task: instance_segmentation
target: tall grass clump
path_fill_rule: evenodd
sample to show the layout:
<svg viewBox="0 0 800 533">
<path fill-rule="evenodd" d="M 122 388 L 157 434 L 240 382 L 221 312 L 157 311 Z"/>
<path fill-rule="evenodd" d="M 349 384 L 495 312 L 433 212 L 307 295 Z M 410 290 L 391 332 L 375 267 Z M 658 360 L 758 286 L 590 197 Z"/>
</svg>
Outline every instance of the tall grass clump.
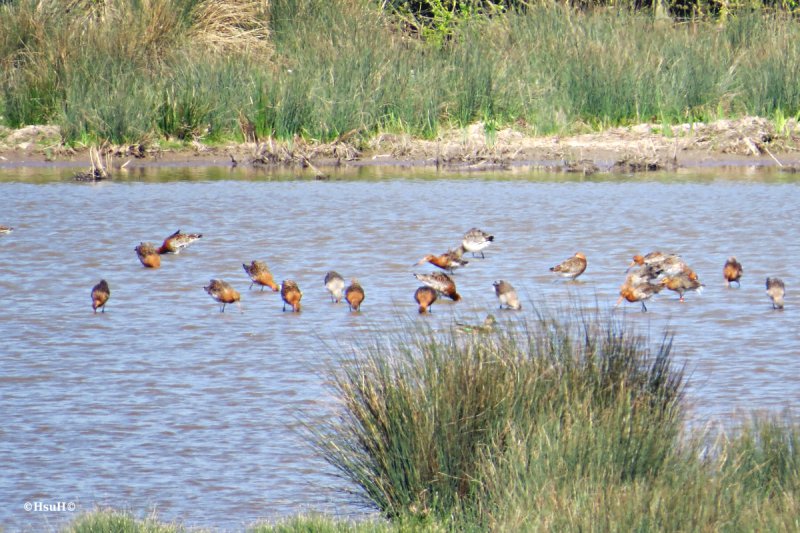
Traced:
<svg viewBox="0 0 800 533">
<path fill-rule="evenodd" d="M 316 441 L 326 458 L 357 486 L 386 516 L 433 516 L 443 520 L 465 520 L 486 526 L 499 503 L 490 487 L 506 483 L 497 477 L 499 464 L 519 453 L 536 454 L 538 459 L 525 474 L 531 484 L 547 485 L 553 475 L 595 483 L 628 483 L 657 476 L 673 456 L 681 421 L 682 372 L 671 364 L 669 338 L 653 352 L 648 342 L 615 320 L 589 316 L 550 318 L 540 316 L 530 322 L 510 325 L 507 330 L 465 337 L 455 332 L 441 335 L 422 329 L 409 331 L 390 341 L 362 347 L 357 355 L 334 373 L 333 388 L 342 405 L 341 417 L 315 430 Z"/>
</svg>

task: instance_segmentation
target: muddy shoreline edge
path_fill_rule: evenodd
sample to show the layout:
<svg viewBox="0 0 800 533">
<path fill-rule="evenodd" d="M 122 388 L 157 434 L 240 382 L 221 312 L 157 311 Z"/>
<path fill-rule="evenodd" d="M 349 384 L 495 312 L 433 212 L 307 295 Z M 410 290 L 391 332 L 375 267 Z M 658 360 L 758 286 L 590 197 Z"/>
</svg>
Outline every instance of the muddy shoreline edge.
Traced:
<svg viewBox="0 0 800 533">
<path fill-rule="evenodd" d="M 643 124 L 569 136 L 532 136 L 527 132 L 509 128 L 489 133 L 481 123 L 443 133 L 435 140 L 423 140 L 400 134 L 381 134 L 367 141 L 353 141 L 345 135 L 330 143 L 311 142 L 299 138 L 289 142 L 270 139 L 254 142 L 209 145 L 197 140 L 181 144 L 156 142 L 131 145 L 101 145 L 98 150 L 112 168 L 129 168 L 184 166 L 222 166 L 246 168 L 305 168 L 321 178 L 333 168 L 367 166 L 430 167 L 458 171 L 498 171 L 523 168 L 590 174 L 601 172 L 625 173 L 700 167 L 776 167 L 793 172 L 800 168 L 800 124 L 790 119 L 778 129 L 771 121 L 755 116 L 742 119 L 668 126 Z M 57 126 L 29 126 L 16 130 L 0 127 L 0 169 L 51 166 L 86 168 L 90 165 L 89 146 L 76 148 L 64 145 Z"/>
</svg>

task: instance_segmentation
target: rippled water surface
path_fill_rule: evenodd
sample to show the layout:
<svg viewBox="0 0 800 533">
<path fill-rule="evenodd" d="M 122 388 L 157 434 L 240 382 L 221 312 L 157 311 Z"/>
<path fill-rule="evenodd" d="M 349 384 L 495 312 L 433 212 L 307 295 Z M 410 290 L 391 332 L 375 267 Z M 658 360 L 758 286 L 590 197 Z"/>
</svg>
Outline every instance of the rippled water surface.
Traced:
<svg viewBox="0 0 800 533">
<path fill-rule="evenodd" d="M 797 210 L 800 188 L 792 175 L 740 169 L 720 169 L 634 177 L 581 179 L 533 173 L 459 175 L 398 169 L 362 169 L 324 181 L 215 169 L 162 168 L 136 172 L 122 181 L 94 184 L 71 183 L 69 169 L 0 169 L 0 223 L 15 226 L 15 232 L 0 237 L 0 292 L 5 306 L 0 329 L 0 522 L 10 531 L 52 529 L 71 517 L 66 513 L 25 512 L 25 502 L 74 502 L 78 511 L 108 506 L 200 526 L 237 531 L 259 519 L 313 510 L 349 515 L 369 512 L 346 497 L 346 483 L 335 477 L 298 431 L 301 412 L 322 418 L 334 410 L 321 373 L 354 338 L 397 327 L 404 320 L 424 320 L 444 328 L 455 318 L 478 319 L 496 307 L 491 281 L 500 278 L 511 281 L 523 296 L 525 309 L 556 307 L 576 300 L 608 310 L 613 305 L 631 255 L 658 249 L 682 254 L 707 286 L 701 296 L 690 292 L 682 305 L 673 293 L 662 293 L 649 303 L 649 314 L 628 303 L 616 312 L 656 339 L 667 329 L 676 333 L 675 352 L 691 374 L 687 397 L 695 422 L 720 421 L 753 409 L 778 410 L 800 404 L 800 341 L 796 265 L 800 263 Z M 463 302 L 437 304 L 429 317 L 416 317 L 413 274 L 433 268 L 412 266 L 421 256 L 455 247 L 464 231 L 475 225 L 496 234 L 495 244 L 455 275 Z M 279 295 L 251 290 L 241 263 L 264 259 L 278 279 L 295 278 L 304 293 L 302 314 L 283 313 Z M 141 241 L 158 242 L 178 228 L 205 236 L 178 256 L 164 256 L 160 270 L 142 269 L 132 249 Z M 367 294 L 362 314 L 330 303 L 321 280 L 329 268 L 360 280 Z M 243 314 L 232 306 L 223 314 L 202 288 L 212 276 L 226 279 L 242 292 Z M 579 283 L 555 282 L 548 268 L 580 249 L 590 262 Z M 786 310 L 773 311 L 763 289 L 767 275 L 782 276 L 787 286 Z M 720 271 L 729 255 L 736 255 L 746 268 L 740 289 L 725 289 Z M 105 314 L 92 314 L 88 292 L 103 277 L 113 291 Z"/>
</svg>

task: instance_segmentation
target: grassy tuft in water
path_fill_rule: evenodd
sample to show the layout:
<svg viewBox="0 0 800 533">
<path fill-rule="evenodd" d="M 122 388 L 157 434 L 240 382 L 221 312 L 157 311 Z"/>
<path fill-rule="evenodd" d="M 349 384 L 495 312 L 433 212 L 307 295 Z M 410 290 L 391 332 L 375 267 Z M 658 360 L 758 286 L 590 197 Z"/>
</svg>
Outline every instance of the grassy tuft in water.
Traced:
<svg viewBox="0 0 800 533">
<path fill-rule="evenodd" d="M 332 372 L 333 393 L 341 403 L 340 416 L 310 430 L 320 451 L 393 525 L 413 518 L 428 526 L 462 530 L 719 530 L 795 530 L 800 504 L 798 426 L 795 421 L 757 418 L 730 437 L 708 433 L 684 434 L 682 396 L 684 371 L 673 363 L 670 336 L 653 344 L 613 318 L 575 312 L 552 317 L 541 313 L 526 322 L 508 323 L 492 331 L 472 335 L 416 329 L 357 348 L 351 360 Z"/>
<path fill-rule="evenodd" d="M 467 518 L 471 522 L 489 526 L 496 504 L 493 486 L 507 486 L 507 480 L 500 479 L 501 466 L 510 456 L 535 455 L 526 474 L 527 482 L 545 485 L 555 473 L 559 479 L 603 484 L 627 483 L 657 476 L 672 457 L 681 424 L 681 371 L 671 368 L 668 339 L 652 354 L 646 341 L 615 322 L 604 323 L 593 317 L 559 320 L 541 317 L 534 322 L 480 336 L 438 335 L 428 331 L 409 332 L 389 343 L 363 347 L 362 354 L 335 373 L 334 390 L 344 406 L 342 417 L 316 430 L 316 442 L 328 460 L 356 485 L 389 518 L 406 515 Z"/>
</svg>

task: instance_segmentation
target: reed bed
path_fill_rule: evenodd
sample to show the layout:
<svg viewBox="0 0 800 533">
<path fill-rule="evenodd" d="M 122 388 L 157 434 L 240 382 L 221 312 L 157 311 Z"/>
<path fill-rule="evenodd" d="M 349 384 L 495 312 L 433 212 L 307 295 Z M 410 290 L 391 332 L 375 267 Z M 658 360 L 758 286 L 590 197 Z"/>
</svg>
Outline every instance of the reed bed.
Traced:
<svg viewBox="0 0 800 533">
<path fill-rule="evenodd" d="M 393 12 L 367 0 L 296 0 L 248 1 L 234 11 L 214 2 L 191 0 L 145 0 L 63 3 L 52 0 L 20 0 L 0 4 L 0 123 L 13 127 L 34 124 L 58 124 L 67 143 L 160 141 L 164 139 L 217 141 L 243 139 L 238 120 L 243 116 L 253 123 L 260 139 L 331 141 L 348 134 L 358 144 L 386 131 L 433 139 L 444 130 L 482 121 L 490 129 L 514 127 L 530 134 L 567 133 L 646 121 L 669 124 L 753 114 L 778 119 L 796 117 L 800 109 L 800 28 L 787 13 L 741 10 L 724 18 L 678 22 L 623 8 L 584 11 L 551 4 L 496 11 L 490 16 L 464 15 L 440 42 L 411 31 Z"/>
</svg>

